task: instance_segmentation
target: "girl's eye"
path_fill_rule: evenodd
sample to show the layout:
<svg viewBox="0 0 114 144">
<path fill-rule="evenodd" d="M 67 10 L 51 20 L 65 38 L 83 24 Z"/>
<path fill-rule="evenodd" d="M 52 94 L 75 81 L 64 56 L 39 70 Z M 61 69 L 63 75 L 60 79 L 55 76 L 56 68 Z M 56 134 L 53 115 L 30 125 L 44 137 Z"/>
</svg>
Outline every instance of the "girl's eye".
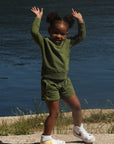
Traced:
<svg viewBox="0 0 114 144">
<path fill-rule="evenodd" d="M 59 34 L 59 33 L 55 31 L 53 32 L 51 33 L 53 34 Z"/>
<path fill-rule="evenodd" d="M 67 35 L 64 33 L 62 33 L 58 31 L 54 31 L 51 33 L 55 34 L 59 34 L 63 36 Z"/>
<path fill-rule="evenodd" d="M 60 33 L 56 31 L 53 33 L 58 34 Z"/>
<path fill-rule="evenodd" d="M 52 34 L 59 34 L 63 36 L 65 35 L 65 33 L 55 32 Z"/>
<path fill-rule="evenodd" d="M 62 33 L 60 34 L 64 36 L 65 34 L 66 33 Z"/>
</svg>

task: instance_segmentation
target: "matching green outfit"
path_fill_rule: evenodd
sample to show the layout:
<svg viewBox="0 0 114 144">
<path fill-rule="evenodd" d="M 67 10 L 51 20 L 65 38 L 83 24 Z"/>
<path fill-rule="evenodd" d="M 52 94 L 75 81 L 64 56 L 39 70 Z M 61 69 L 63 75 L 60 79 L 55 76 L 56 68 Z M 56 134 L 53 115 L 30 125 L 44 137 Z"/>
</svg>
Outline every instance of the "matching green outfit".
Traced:
<svg viewBox="0 0 114 144">
<path fill-rule="evenodd" d="M 57 84 L 61 83 L 61 82 L 66 84 L 66 80 L 68 81 L 67 84 L 70 81 L 70 83 L 69 87 L 73 87 L 71 82 L 68 77 L 67 79 L 67 75 L 69 68 L 70 51 L 71 47 L 72 47 L 80 42 L 85 38 L 86 32 L 85 27 L 85 23 L 78 23 L 78 35 L 77 35 L 73 37 L 64 39 L 61 43 L 62 44 L 57 45 L 50 40 L 50 38 L 42 36 L 39 31 L 41 19 L 40 19 L 36 17 L 32 25 L 32 29 L 31 32 L 32 36 L 35 41 L 39 46 L 41 48 L 42 58 L 42 73 L 41 71 L 42 79 L 41 85 L 42 89 L 42 100 L 46 100 L 44 99 L 51 100 L 57 100 L 61 98 L 61 89 L 63 89 L 65 88 L 62 88 L 63 84 L 62 85 L 61 87 L 57 86 Z M 65 94 L 62 98 L 66 96 L 67 97 L 69 97 L 76 92 L 73 90 L 75 89 L 71 88 L 71 92 L 69 93 L 70 89 L 68 92 L 65 92 Z M 64 90 L 62 91 L 67 91 L 68 90 Z M 52 93 L 50 92 L 53 91 Z M 64 87 L 66 87 L 65 85 Z M 55 89 L 56 87 L 56 91 Z M 57 95 L 56 93 L 57 91 Z M 55 93 L 55 97 L 54 95 Z"/>
</svg>

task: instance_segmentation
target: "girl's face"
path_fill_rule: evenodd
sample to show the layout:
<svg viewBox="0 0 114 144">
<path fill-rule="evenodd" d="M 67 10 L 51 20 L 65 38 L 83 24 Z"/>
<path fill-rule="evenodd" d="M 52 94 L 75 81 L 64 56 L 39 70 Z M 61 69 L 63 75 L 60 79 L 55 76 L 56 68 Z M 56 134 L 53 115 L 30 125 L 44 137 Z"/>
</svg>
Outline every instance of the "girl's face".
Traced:
<svg viewBox="0 0 114 144">
<path fill-rule="evenodd" d="M 63 21 L 56 21 L 51 28 L 50 26 L 48 30 L 49 31 L 50 37 L 50 38 L 54 43 L 58 45 L 59 44 L 65 39 L 68 33 L 68 25 Z"/>
</svg>

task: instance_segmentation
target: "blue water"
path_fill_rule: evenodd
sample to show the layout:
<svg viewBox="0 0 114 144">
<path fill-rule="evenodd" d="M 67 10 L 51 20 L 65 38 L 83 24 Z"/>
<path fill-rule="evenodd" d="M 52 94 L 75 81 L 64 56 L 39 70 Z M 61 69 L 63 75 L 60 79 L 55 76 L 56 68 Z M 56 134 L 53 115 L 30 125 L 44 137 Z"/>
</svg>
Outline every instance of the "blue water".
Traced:
<svg viewBox="0 0 114 144">
<path fill-rule="evenodd" d="M 41 101 L 40 96 L 41 96 L 40 83 L 41 75 L 40 77 L 41 69 L 41 54 L 40 49 L 35 43 L 32 39 L 30 32 L 31 26 L 34 19 L 34 15 L 30 11 L 31 7 L 35 5 L 44 8 L 44 13 L 40 29 L 43 36 L 48 36 L 47 30 L 49 25 L 45 23 L 46 14 L 52 11 L 57 11 L 61 16 L 71 13 L 71 9 L 72 7 L 81 12 L 84 18 L 86 24 L 87 34 L 86 39 L 82 42 L 76 46 L 72 48 L 71 52 L 71 56 L 69 76 L 71 79 L 77 94 L 79 98 L 83 108 L 114 108 L 114 42 L 114 0 L 75 0 L 77 1 L 59 0 L 19 0 L 7 0 L 3 1 L 0 1 L 0 116 L 4 116 L 13 115 L 12 110 L 13 108 L 14 112 L 17 107 L 24 109 L 23 110 L 26 114 L 27 109 L 34 111 L 34 106 L 33 101 L 37 99 L 39 105 L 41 110 L 46 110 L 45 103 Z M 77 30 L 77 24 L 69 32 L 69 36 L 74 35 Z"/>
</svg>

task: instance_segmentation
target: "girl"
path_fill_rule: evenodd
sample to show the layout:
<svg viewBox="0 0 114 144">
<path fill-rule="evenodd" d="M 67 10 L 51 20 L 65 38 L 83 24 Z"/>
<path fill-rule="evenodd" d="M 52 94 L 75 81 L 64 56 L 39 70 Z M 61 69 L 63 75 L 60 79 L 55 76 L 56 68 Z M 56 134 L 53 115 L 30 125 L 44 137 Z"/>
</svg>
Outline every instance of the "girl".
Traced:
<svg viewBox="0 0 114 144">
<path fill-rule="evenodd" d="M 84 21 L 81 14 L 77 12 L 72 9 L 72 15 L 67 15 L 64 17 L 60 17 L 57 13 L 53 12 L 48 14 L 46 20 L 46 22 L 50 24 L 48 30 L 50 37 L 43 37 L 39 32 L 39 30 L 41 19 L 43 15 L 43 8 L 39 9 L 39 8 L 34 7 L 30 10 L 36 15 L 36 17 L 33 23 L 31 32 L 32 36 L 35 41 L 39 46 L 41 48 L 42 56 L 42 69 L 41 76 L 42 74 L 41 85 L 41 94 L 42 100 L 45 100 L 47 106 L 49 111 L 49 115 L 46 120 L 45 122 L 44 131 L 41 137 L 41 144 L 65 144 L 65 142 L 60 140 L 56 140 L 51 137 L 51 133 L 54 126 L 56 120 L 59 114 L 59 102 L 60 98 L 64 100 L 72 110 L 72 114 L 74 122 L 73 134 L 78 137 L 82 139 L 84 142 L 91 143 L 95 141 L 95 139 L 93 135 L 92 134 L 88 134 L 86 130 L 83 128 L 81 112 L 81 107 L 80 102 L 78 98 L 75 93 L 74 89 L 70 80 L 67 76 L 67 75 L 69 68 L 69 59 L 70 51 L 71 47 L 72 47 L 80 42 L 84 39 L 86 34 L 85 25 Z M 69 38 L 66 38 L 66 37 L 68 33 L 68 29 L 72 27 L 74 23 L 74 19 L 77 19 L 78 25 L 78 34 L 73 37 Z"/>
</svg>

